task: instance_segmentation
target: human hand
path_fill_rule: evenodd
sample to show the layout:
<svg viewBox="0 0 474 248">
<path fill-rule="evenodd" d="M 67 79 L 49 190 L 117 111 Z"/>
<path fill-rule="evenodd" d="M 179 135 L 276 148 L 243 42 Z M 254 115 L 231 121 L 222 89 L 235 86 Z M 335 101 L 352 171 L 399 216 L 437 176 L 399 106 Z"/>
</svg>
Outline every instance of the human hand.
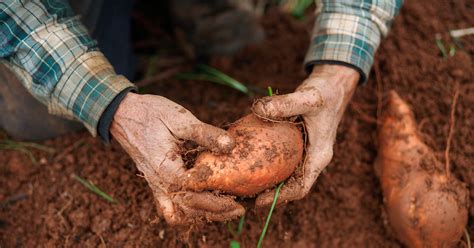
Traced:
<svg viewBox="0 0 474 248">
<path fill-rule="evenodd" d="M 143 174 L 153 192 L 157 205 L 158 210 L 170 225 L 183 225 L 201 219 L 212 221 L 222 221 L 234 218 L 244 214 L 245 209 L 228 196 L 218 196 L 208 192 L 199 193 L 181 190 L 181 183 L 185 173 L 185 167 L 179 152 L 179 139 L 191 140 L 216 152 L 230 152 L 234 146 L 234 140 L 228 136 L 226 131 L 204 123 L 200 121 L 187 110 L 181 106 L 163 97 L 152 95 L 140 95 L 132 93 L 128 93 L 116 112 L 110 129 L 113 136 L 122 146 L 135 162 L 137 167 Z"/>
<path fill-rule="evenodd" d="M 333 147 L 339 123 L 347 105 L 355 90 L 360 74 L 355 70 L 349 67 L 340 65 L 318 65 L 313 68 L 311 75 L 298 87 L 294 93 L 261 98 L 253 105 L 253 110 L 257 115 L 272 119 L 277 119 L 299 115 L 302 116 L 307 134 L 306 158 L 302 167 L 297 169 L 294 174 L 281 189 L 278 199 L 278 203 L 286 202 L 300 199 L 307 195 L 318 176 L 331 160 L 333 155 Z M 259 194 L 256 200 L 256 207 L 262 207 L 270 205 L 273 201 L 275 190 Z"/>
</svg>

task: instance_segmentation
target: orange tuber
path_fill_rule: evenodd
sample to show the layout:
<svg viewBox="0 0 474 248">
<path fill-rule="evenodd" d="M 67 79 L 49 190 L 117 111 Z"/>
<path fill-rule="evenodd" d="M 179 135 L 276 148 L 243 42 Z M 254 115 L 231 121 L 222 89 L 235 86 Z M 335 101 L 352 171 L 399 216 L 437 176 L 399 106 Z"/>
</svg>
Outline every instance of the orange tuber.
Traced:
<svg viewBox="0 0 474 248">
<path fill-rule="evenodd" d="M 376 163 L 376 172 L 380 179 L 384 198 L 384 204 L 389 222 L 397 238 L 409 247 L 454 247 L 459 241 L 467 224 L 468 206 L 468 192 L 465 185 L 448 173 L 443 165 L 439 162 L 430 148 L 422 141 L 417 133 L 417 126 L 412 112 L 408 105 L 393 90 L 389 95 L 387 104 L 382 113 L 378 129 L 378 155 Z"/>
<path fill-rule="evenodd" d="M 185 188 L 197 191 L 208 190 L 217 190 L 239 196 L 251 196 L 271 187 L 289 177 L 294 171 L 303 158 L 303 141 L 301 132 L 293 123 L 285 122 L 275 122 L 265 121 L 251 114 L 240 119 L 229 127 L 228 132 L 235 140 L 236 145 L 230 154 L 214 154 L 207 151 L 200 154 L 197 158 L 193 167 L 186 172 Z"/>
</svg>

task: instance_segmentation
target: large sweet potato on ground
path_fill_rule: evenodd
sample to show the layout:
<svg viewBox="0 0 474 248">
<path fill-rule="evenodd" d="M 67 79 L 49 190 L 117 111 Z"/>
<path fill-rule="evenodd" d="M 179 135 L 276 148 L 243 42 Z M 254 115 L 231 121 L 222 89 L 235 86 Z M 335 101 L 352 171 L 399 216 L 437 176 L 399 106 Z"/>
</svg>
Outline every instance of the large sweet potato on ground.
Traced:
<svg viewBox="0 0 474 248">
<path fill-rule="evenodd" d="M 386 108 L 383 112 L 378 130 L 378 156 L 376 164 L 376 169 L 381 182 L 386 210 L 390 224 L 398 239 L 410 247 L 452 247 L 458 243 L 462 235 L 467 222 L 468 198 L 468 192 L 464 184 L 452 176 L 448 177 L 444 167 L 436 158 L 432 150 L 424 144 L 417 133 L 417 126 L 412 112 L 409 107 L 393 90 L 389 96 Z"/>
</svg>

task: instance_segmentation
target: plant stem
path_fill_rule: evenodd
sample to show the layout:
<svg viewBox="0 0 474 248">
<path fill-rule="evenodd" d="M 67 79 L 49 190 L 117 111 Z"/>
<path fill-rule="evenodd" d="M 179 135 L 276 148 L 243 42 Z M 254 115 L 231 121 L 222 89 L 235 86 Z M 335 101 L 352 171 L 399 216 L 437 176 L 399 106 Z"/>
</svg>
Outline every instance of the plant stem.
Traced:
<svg viewBox="0 0 474 248">
<path fill-rule="evenodd" d="M 268 215 L 266 221 L 265 225 L 259 239 L 257 246 L 257 248 L 261 248 L 263 243 L 263 240 L 264 238 L 269 225 L 269 223 L 271 219 L 273 211 L 276 205 L 278 196 L 281 189 L 284 184 L 284 182 L 281 182 L 276 189 L 275 192 L 274 198 Z"/>
<path fill-rule="evenodd" d="M 6 140 L 0 140 L 0 149 L 16 150 L 23 153 L 29 157 L 33 164 L 37 164 L 37 161 L 33 154 L 28 148 L 32 148 L 36 149 L 50 153 L 54 153 L 55 149 L 49 147 L 34 143 L 28 142 L 18 142 L 10 140 L 4 139 Z"/>
<path fill-rule="evenodd" d="M 250 95 L 250 92 L 247 86 L 246 86 L 235 79 L 214 68 L 203 64 L 198 64 L 194 72 L 180 73 L 176 74 L 174 77 L 178 79 L 194 80 L 198 80 L 207 81 L 219 84 L 228 86 L 241 92 L 247 95 Z"/>
<path fill-rule="evenodd" d="M 448 54 L 445 47 L 443 42 L 442 39 L 438 33 L 436 36 L 436 44 L 439 49 L 441 52 L 443 56 L 443 58 L 447 58 L 448 56 Z"/>
<path fill-rule="evenodd" d="M 117 200 L 116 200 L 111 196 L 104 192 L 99 188 L 91 182 L 78 176 L 74 174 L 73 173 L 73 178 L 78 181 L 91 191 L 104 199 L 112 203 L 117 203 Z"/>
<path fill-rule="evenodd" d="M 273 96 L 273 91 L 271 86 L 268 86 L 268 96 Z"/>
<path fill-rule="evenodd" d="M 239 221 L 239 223 L 237 229 L 237 235 L 240 236 L 242 232 L 244 223 L 245 223 L 245 215 L 246 214 L 242 215 Z"/>
</svg>

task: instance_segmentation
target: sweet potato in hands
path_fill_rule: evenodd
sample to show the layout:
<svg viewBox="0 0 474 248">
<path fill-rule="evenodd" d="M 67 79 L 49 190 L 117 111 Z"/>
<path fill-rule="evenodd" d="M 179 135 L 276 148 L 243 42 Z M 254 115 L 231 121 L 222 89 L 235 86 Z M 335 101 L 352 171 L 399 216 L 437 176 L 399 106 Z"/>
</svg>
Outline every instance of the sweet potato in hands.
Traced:
<svg viewBox="0 0 474 248">
<path fill-rule="evenodd" d="M 460 239 L 467 223 L 468 203 L 468 192 L 465 185 L 452 176 L 448 177 L 444 167 L 435 157 L 433 151 L 422 142 L 417 132 L 417 126 L 412 112 L 407 104 L 393 90 L 389 95 L 387 104 L 382 114 L 378 130 L 378 157 L 376 163 L 376 170 L 381 182 L 384 198 L 384 203 L 389 221 L 398 239 L 410 247 L 453 247 Z"/>
<path fill-rule="evenodd" d="M 230 154 L 216 154 L 209 152 L 204 152 L 197 157 L 194 167 L 187 171 L 184 185 L 188 189 L 197 191 L 208 190 L 217 190 L 239 196 L 251 196 L 271 187 L 289 177 L 301 161 L 303 154 L 303 141 L 301 132 L 293 123 L 265 121 L 252 114 L 242 118 L 230 126 L 227 133 L 235 139 L 235 147 Z"/>
</svg>

